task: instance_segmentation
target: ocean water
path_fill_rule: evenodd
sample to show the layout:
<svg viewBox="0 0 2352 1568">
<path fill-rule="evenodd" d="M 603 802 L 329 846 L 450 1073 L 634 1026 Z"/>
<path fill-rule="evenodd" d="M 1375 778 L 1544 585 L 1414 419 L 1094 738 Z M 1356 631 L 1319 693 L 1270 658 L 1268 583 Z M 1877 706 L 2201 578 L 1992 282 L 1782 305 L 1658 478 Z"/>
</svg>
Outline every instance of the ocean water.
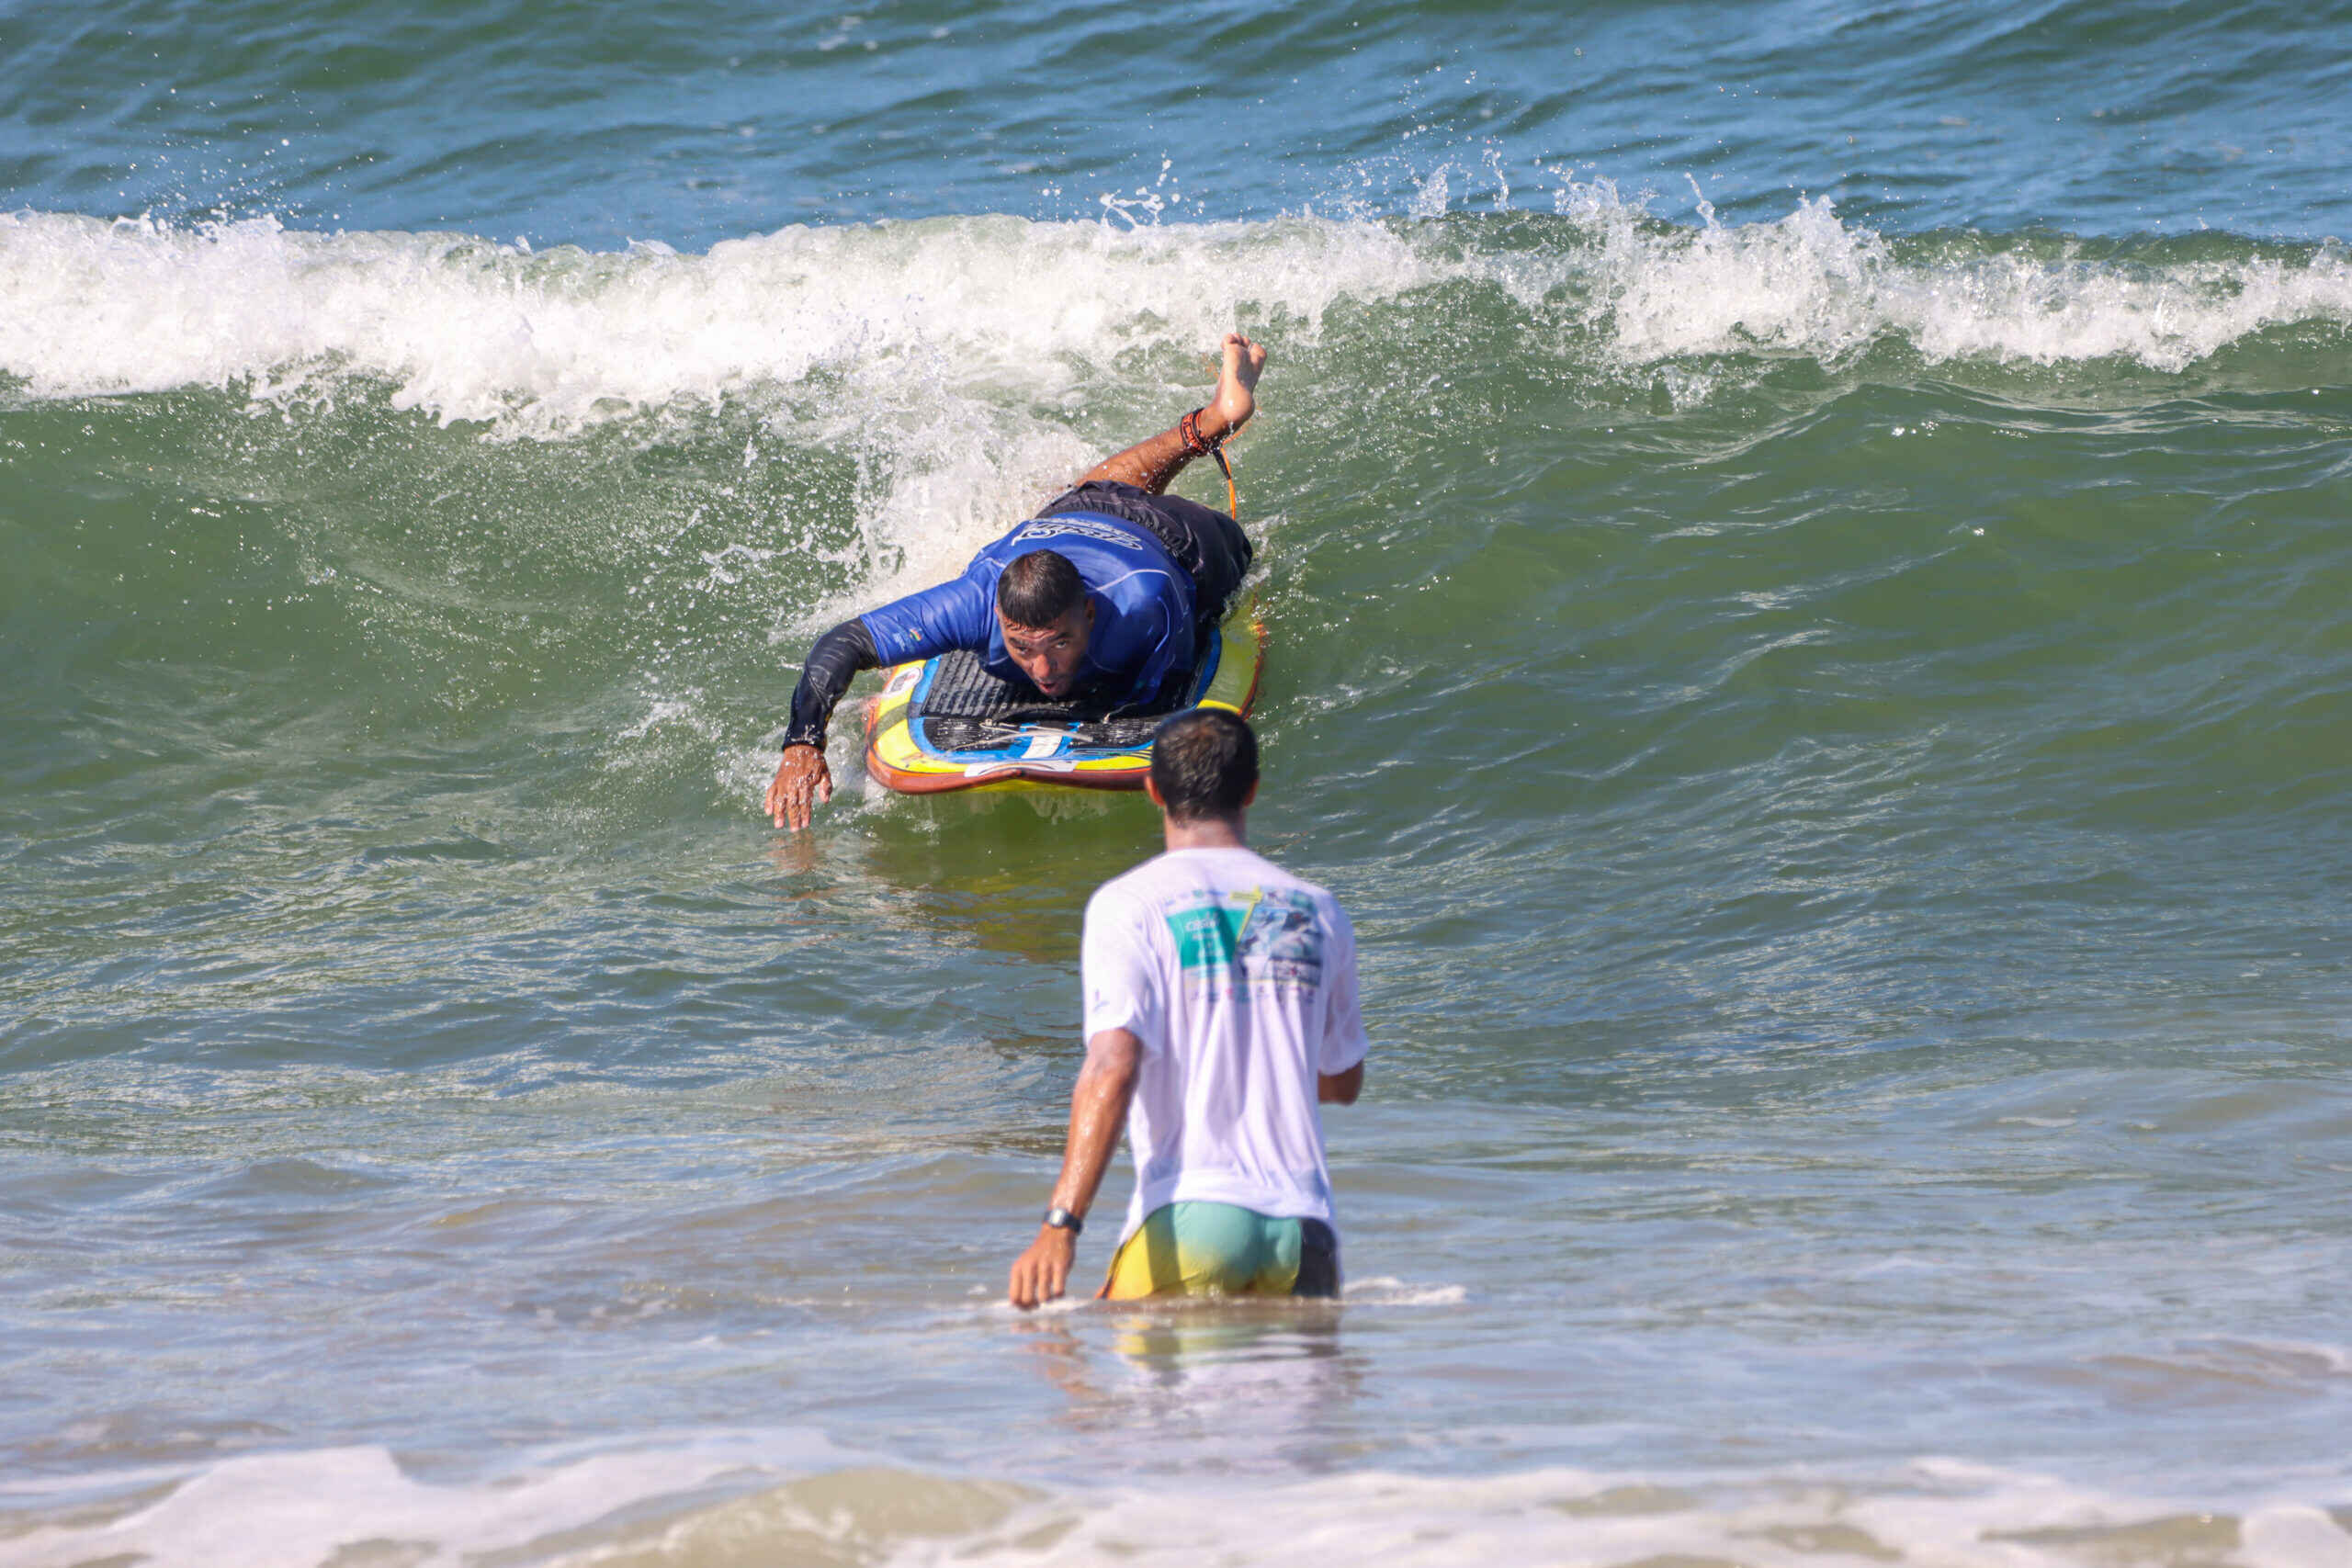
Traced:
<svg viewBox="0 0 2352 1568">
<path fill-rule="evenodd" d="M 0 1564 L 1571 1563 L 1599 1568 L 2343 1568 L 2352 1562 L 2352 7 L 2086 4 L 1141 6 L 912 0 L 851 10 L 134 0 L 0 14 Z M 847 705 L 831 754 L 842 791 L 808 834 L 778 834 L 756 809 L 806 642 L 833 619 L 938 577 L 1095 458 L 1201 401 L 1217 334 L 1238 325 L 1271 346 L 1260 417 L 1234 450 L 1270 640 L 1258 845 L 1340 894 L 1359 925 L 1373 1051 L 1363 1102 L 1328 1115 L 1349 1284 L 1339 1305 L 1011 1313 L 998 1298 L 1053 1177 L 1076 1062 L 1078 917 L 1092 886 L 1154 851 L 1156 818 L 1134 798 L 894 798 L 863 780 Z"/>
</svg>

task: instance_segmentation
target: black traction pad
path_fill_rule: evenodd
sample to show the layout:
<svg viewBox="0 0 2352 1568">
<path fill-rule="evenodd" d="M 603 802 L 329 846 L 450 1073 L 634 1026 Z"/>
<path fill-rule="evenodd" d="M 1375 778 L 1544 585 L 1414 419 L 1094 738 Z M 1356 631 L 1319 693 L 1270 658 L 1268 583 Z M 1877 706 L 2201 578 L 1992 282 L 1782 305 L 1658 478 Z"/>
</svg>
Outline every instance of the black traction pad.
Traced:
<svg viewBox="0 0 2352 1568">
<path fill-rule="evenodd" d="M 1026 684 L 1003 681 L 987 672 L 973 651 L 956 649 L 940 657 L 926 690 L 910 705 L 909 723 L 921 726 L 920 735 L 931 748 L 946 752 L 1000 748 L 1010 744 L 1023 727 L 1045 727 L 1068 731 L 1074 748 L 1129 750 L 1149 742 L 1159 720 L 1183 705 L 1181 699 L 1111 715 L 1112 705 L 1082 694 L 1066 699 L 1046 698 Z"/>
</svg>

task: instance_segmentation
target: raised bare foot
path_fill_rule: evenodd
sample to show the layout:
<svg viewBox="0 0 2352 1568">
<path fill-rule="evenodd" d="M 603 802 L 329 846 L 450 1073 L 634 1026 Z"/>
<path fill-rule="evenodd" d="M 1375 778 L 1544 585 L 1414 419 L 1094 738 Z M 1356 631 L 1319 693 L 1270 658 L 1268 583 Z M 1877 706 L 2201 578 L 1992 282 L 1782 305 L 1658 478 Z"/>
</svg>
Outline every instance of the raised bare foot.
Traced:
<svg viewBox="0 0 2352 1568">
<path fill-rule="evenodd" d="M 1216 394 L 1202 417 L 1205 435 L 1220 440 L 1239 429 L 1255 412 L 1254 389 L 1267 359 L 1265 347 L 1238 333 L 1228 333 L 1222 341 L 1223 363 Z"/>
</svg>

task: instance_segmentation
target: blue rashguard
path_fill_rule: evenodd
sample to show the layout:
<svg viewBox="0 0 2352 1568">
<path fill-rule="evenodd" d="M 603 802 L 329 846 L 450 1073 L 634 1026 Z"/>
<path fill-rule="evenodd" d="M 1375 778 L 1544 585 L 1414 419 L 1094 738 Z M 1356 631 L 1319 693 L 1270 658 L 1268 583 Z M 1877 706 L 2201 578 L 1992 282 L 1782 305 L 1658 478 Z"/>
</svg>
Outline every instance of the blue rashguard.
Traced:
<svg viewBox="0 0 2352 1568">
<path fill-rule="evenodd" d="M 958 648 L 973 650 L 989 672 L 1009 682 L 1026 682 L 1005 651 L 994 607 L 998 581 L 1006 565 L 1021 555 L 1049 548 L 1070 561 L 1085 584 L 1094 616 L 1087 651 L 1077 672 L 1079 687 L 1114 710 L 1145 707 L 1193 670 L 1203 617 L 1220 617 L 1248 570 L 1255 551 L 1229 515 L 1195 502 L 1107 479 L 1085 481 L 1049 502 L 1040 513 L 981 551 L 958 578 L 835 626 L 813 644 L 794 693 L 783 745 L 822 748 L 832 710 L 859 670 L 918 660 Z"/>
<path fill-rule="evenodd" d="M 1193 660 L 1195 596 L 1193 578 L 1145 528 L 1105 513 L 1074 511 L 1023 523 L 978 554 L 958 579 L 903 598 L 861 615 L 881 663 L 908 663 L 960 648 L 977 651 L 989 673 L 1013 682 L 1025 680 L 1005 650 L 995 608 L 998 580 L 1008 564 L 1019 556 L 1048 548 L 1070 560 L 1085 584 L 1095 617 L 1077 683 L 1112 699 L 1116 707 L 1149 704 L 1171 675 L 1189 671 Z"/>
</svg>

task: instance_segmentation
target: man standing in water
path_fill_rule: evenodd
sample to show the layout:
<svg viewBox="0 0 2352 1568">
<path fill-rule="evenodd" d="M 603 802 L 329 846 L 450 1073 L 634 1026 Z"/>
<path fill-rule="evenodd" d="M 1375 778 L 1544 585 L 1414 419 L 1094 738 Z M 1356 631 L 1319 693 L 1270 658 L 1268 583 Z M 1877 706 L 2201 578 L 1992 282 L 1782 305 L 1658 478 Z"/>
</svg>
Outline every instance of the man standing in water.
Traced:
<svg viewBox="0 0 2352 1568">
<path fill-rule="evenodd" d="M 1361 1090 L 1367 1043 L 1359 1011 L 1352 926 L 1328 891 L 1290 875 L 1245 847 L 1245 814 L 1258 789 L 1257 745 L 1249 725 L 1227 711 L 1193 708 L 1161 724 L 1155 738 L 1147 792 L 1162 811 L 1166 852 L 1102 886 L 1086 908 L 1081 959 L 1087 1056 L 1075 1087 L 1063 1168 L 1036 1236 L 1011 1269 L 1010 1301 L 1024 1310 L 1064 1293 L 1080 1230 L 1124 1126 L 1138 1172 L 1122 1237 L 1101 1295 L 1114 1300 L 1169 1295 L 1337 1295 L 1340 1272 L 1318 1105 L 1353 1103 Z"/>
<path fill-rule="evenodd" d="M 1211 453 L 1250 418 L 1266 351 L 1237 332 L 1225 335 L 1219 382 L 1212 400 L 1167 431 L 1106 459 L 1032 518 L 979 553 L 956 580 L 913 594 L 833 627 L 812 647 L 794 695 L 778 769 L 763 805 L 777 828 L 808 828 L 815 802 L 830 799 L 832 785 L 822 748 L 831 711 L 857 671 L 913 661 L 961 648 L 975 651 L 990 675 L 1027 683 L 1046 699 L 1094 692 L 1118 709 L 1150 711 L 1166 689 L 1187 681 L 1254 553 L 1232 516 L 1163 491 L 1192 458 Z"/>
</svg>

